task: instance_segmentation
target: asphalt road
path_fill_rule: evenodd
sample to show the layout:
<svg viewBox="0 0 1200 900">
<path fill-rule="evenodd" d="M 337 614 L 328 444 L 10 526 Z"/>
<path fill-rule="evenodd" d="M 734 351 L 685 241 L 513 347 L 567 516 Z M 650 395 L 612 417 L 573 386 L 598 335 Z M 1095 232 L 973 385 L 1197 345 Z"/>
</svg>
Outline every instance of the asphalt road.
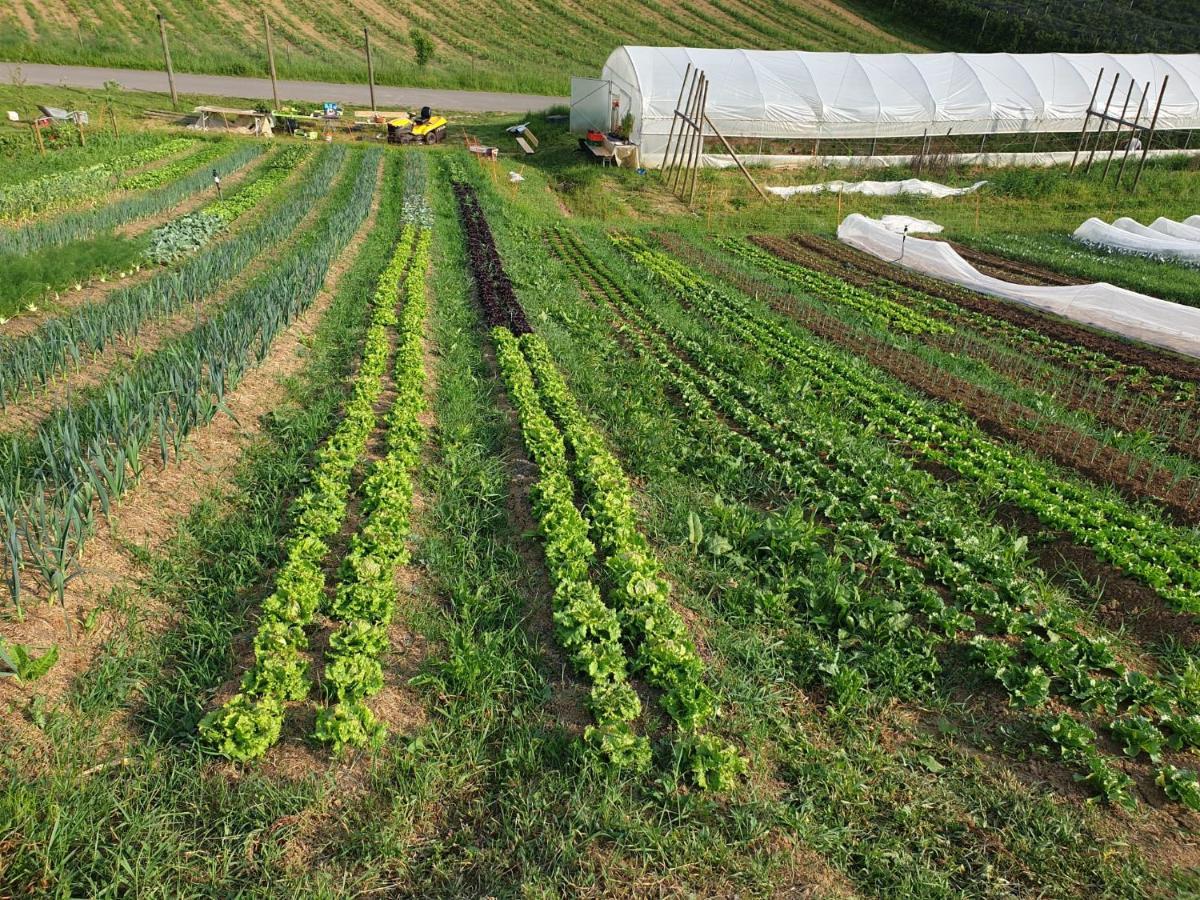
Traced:
<svg viewBox="0 0 1200 900">
<path fill-rule="evenodd" d="M 384 110 L 413 108 L 428 105 L 440 111 L 526 113 L 569 102 L 569 98 L 539 95 L 396 87 L 375 85 L 376 106 Z M 0 62 L 0 77 L 7 83 L 12 83 L 19 67 L 21 79 L 31 85 L 101 88 L 106 81 L 116 81 L 128 90 L 169 93 L 166 72 L 115 68 Z M 174 74 L 178 93 L 226 97 L 270 100 L 272 96 L 270 79 L 264 78 L 178 73 Z M 367 84 L 347 84 L 286 80 L 280 80 L 277 85 L 281 101 L 337 102 L 363 107 L 370 105 Z"/>
</svg>

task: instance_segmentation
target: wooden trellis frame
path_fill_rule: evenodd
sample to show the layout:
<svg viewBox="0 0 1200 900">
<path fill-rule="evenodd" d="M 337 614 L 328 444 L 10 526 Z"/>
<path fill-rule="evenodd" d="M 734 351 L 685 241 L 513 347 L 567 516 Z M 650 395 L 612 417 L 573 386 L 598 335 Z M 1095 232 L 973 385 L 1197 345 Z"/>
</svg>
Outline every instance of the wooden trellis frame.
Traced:
<svg viewBox="0 0 1200 900">
<path fill-rule="evenodd" d="M 1164 76 L 1149 126 L 1142 124 L 1141 120 L 1152 85 L 1148 80 L 1142 90 L 1137 110 L 1132 119 L 1126 118 L 1136 89 L 1136 82 L 1130 81 L 1120 116 L 1110 113 L 1121 79 L 1120 72 L 1114 75 L 1111 89 L 1103 108 L 1096 108 L 1096 101 L 1106 71 L 1101 67 L 1087 110 L 1078 145 L 1069 171 L 1074 171 L 1083 152 L 1089 151 L 1084 173 L 1090 173 L 1103 138 L 1105 128 L 1110 122 L 1114 127 L 1113 139 L 1101 178 L 1107 178 L 1124 129 L 1128 129 L 1126 145 L 1117 174 L 1115 184 L 1121 184 L 1135 138 L 1141 142 L 1141 154 L 1131 189 L 1137 189 L 1156 130 L 1159 116 L 1169 81 L 1169 76 Z M 1088 133 L 1093 116 L 1098 121 L 1094 135 Z"/>
<path fill-rule="evenodd" d="M 706 126 L 719 139 L 742 173 L 764 200 L 769 200 L 769 195 L 758 185 L 728 142 L 707 116 L 706 105 L 709 83 L 703 71 L 692 67 L 690 62 L 686 68 L 663 157 L 662 179 L 670 182 L 673 192 L 691 206 L 695 198 L 698 170 L 702 162 Z"/>
</svg>

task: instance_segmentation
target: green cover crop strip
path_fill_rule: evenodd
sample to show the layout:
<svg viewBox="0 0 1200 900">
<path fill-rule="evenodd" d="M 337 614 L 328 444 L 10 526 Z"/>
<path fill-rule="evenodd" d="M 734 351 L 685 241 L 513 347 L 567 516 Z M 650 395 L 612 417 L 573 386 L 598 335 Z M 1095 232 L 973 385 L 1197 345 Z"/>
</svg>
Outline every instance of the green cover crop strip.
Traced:
<svg viewBox="0 0 1200 900">
<path fill-rule="evenodd" d="M 754 313 L 743 298 L 704 279 L 669 256 L 652 250 L 635 239 L 622 238 L 620 242 L 632 257 L 715 324 L 736 335 L 778 363 L 822 388 L 828 401 L 858 413 L 868 423 L 930 459 L 943 464 L 1032 513 L 1048 525 L 1063 530 L 1105 559 L 1152 587 L 1181 611 L 1200 612 L 1200 544 L 1195 533 L 1173 527 L 1152 513 L 1106 495 L 1085 484 L 1065 479 L 1039 460 L 1029 458 L 987 438 L 965 414 L 923 402 L 864 365 L 814 339 L 810 340 Z"/>
<path fill-rule="evenodd" d="M 315 732 L 317 739 L 330 743 L 336 753 L 348 746 L 360 747 L 379 744 L 386 733 L 364 701 L 384 686 L 380 656 L 388 644 L 388 628 L 395 611 L 397 593 L 395 574 L 397 567 L 406 563 L 413 497 L 412 471 L 418 459 L 425 432 L 417 418 L 424 407 L 425 376 L 422 340 L 426 309 L 425 276 L 428 267 L 431 229 L 406 224 L 402 244 L 411 244 L 414 231 L 417 236 L 401 291 L 402 307 L 397 319 L 394 289 L 375 301 L 381 333 L 385 325 L 396 324 L 398 336 L 394 369 L 397 395 L 387 416 L 386 452 L 362 485 L 364 521 L 351 540 L 329 614 L 341 624 L 330 638 L 330 648 L 325 657 L 325 684 L 331 687 L 336 703 L 318 713 Z"/>
<path fill-rule="evenodd" d="M 661 704 L 687 738 L 684 743 L 685 761 L 699 787 L 729 790 L 747 767 L 737 750 L 714 736 L 699 733 L 718 712 L 717 697 L 703 680 L 704 666 L 683 621 L 669 602 L 669 587 L 645 537 L 638 528 L 630 483 L 619 463 L 576 405 L 542 338 L 528 333 L 519 340 L 537 384 L 540 397 L 558 423 L 574 456 L 571 467 L 583 493 L 593 532 L 604 554 L 604 567 L 610 587 L 608 594 L 618 614 L 623 635 L 634 647 L 634 669 L 662 692 Z"/>
<path fill-rule="evenodd" d="M 381 394 L 389 353 L 388 331 L 398 322 L 395 308 L 402 275 L 413 245 L 413 228 L 406 226 L 376 289 L 361 362 L 341 422 L 318 453 L 310 487 L 294 502 L 294 527 L 288 539 L 285 564 L 277 575 L 274 592 L 263 602 L 261 623 L 254 642 L 255 662 L 243 677 L 240 692 L 203 718 L 198 729 L 207 746 L 233 760 L 246 761 L 262 756 L 278 739 L 287 702 L 305 699 L 311 689 L 302 652 L 308 645 L 304 629 L 311 625 L 324 600 L 325 577 L 321 564 L 329 553 L 328 541 L 338 533 L 346 518 L 352 473 L 361 460 L 376 424 L 375 406 Z M 364 745 L 382 736 L 369 710 L 361 704 L 362 698 L 383 684 L 377 656 L 386 644 L 386 625 L 373 628 L 365 620 L 362 627 L 346 627 L 331 645 L 333 659 L 325 672 L 343 704 L 318 721 L 318 735 L 340 748 L 346 744 Z M 347 581 L 334 603 L 334 612 L 366 614 L 368 604 L 382 618 L 384 598 L 367 591 L 368 583 Z M 386 573 L 376 569 L 377 580 Z M 392 568 L 385 575 L 391 581 Z"/>
<path fill-rule="evenodd" d="M 140 470 L 142 454 L 156 444 L 164 465 L 179 452 L 188 433 L 210 421 L 223 407 L 225 394 L 235 387 L 246 370 L 265 359 L 275 337 L 310 305 L 331 265 L 368 213 L 380 166 L 379 150 L 350 154 L 351 162 L 314 227 L 270 271 L 241 289 L 218 313 L 144 359 L 82 403 L 61 409 L 38 429 L 33 442 L 40 449 L 21 475 L 21 460 L 6 460 L 10 467 L 0 485 L 0 523 L 9 537 L 5 547 L 11 586 L 15 586 L 26 554 L 60 599 L 79 549 L 94 524 L 93 501 L 106 513 Z M 336 163 L 348 157 L 343 149 L 331 155 Z"/>
<path fill-rule="evenodd" d="M 500 374 L 520 421 L 523 441 L 540 474 L 529 490 L 532 509 L 538 521 L 547 568 L 553 587 L 553 617 L 558 641 L 567 652 L 574 668 L 592 683 L 589 706 L 596 724 L 585 729 L 585 740 L 614 765 L 644 770 L 650 763 L 650 748 L 646 738 L 635 734 L 629 724 L 641 714 L 641 701 L 629 682 L 618 613 L 605 604 L 589 573 L 596 551 L 588 535 L 588 523 L 575 505 L 575 488 L 569 474 L 565 445 L 561 434 L 541 405 L 532 375 L 516 338 L 504 327 L 492 329 Z"/>
<path fill-rule="evenodd" d="M 266 151 L 265 146 L 259 143 L 218 141 L 191 158 L 195 168 L 185 176 L 156 189 L 138 193 L 119 201 L 92 210 L 68 213 L 50 221 L 30 223 L 16 230 L 0 229 L 0 253 L 28 253 L 93 235 L 137 219 L 156 214 L 177 204 L 193 194 L 211 187 L 211 168 L 226 175 L 243 167 Z M 216 158 L 208 156 L 209 152 L 217 153 L 219 147 L 220 152 Z"/>
<path fill-rule="evenodd" d="M 259 254 L 292 231 L 326 190 L 334 174 L 345 159 L 345 151 L 339 148 L 324 153 L 314 171 L 295 195 L 250 230 L 191 258 L 177 268 L 156 274 L 147 282 L 120 289 L 101 301 L 81 307 L 45 323 L 35 332 L 13 340 L 0 342 L 0 409 L 20 392 L 34 390 L 73 363 L 79 364 L 86 354 L 101 352 L 118 338 L 134 336 L 145 321 L 166 315 L 198 300 L 233 279 Z M 0 475 L 5 471 L 4 456 L 0 451 Z"/>
<path fill-rule="evenodd" d="M 16 219 L 42 212 L 70 201 L 97 195 L 108 189 L 123 172 L 155 161 L 184 150 L 196 143 L 197 139 L 180 137 L 166 140 L 154 145 L 109 161 L 67 172 L 47 175 L 23 183 L 0 189 L 0 219 Z"/>
</svg>

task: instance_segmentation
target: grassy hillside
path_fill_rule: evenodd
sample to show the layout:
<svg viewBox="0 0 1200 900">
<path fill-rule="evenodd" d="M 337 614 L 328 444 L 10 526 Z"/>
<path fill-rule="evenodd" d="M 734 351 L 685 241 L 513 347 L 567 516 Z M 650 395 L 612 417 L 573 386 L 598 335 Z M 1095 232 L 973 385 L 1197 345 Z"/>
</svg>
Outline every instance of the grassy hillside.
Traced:
<svg viewBox="0 0 1200 900">
<path fill-rule="evenodd" d="M 855 0 L 850 4 L 901 28 L 920 28 L 955 48 L 966 50 L 1024 52 L 1156 52 L 1191 53 L 1200 45 L 1200 21 L 1196 20 L 1196 0 L 902 0 Z"/>
<path fill-rule="evenodd" d="M 10 0 L 0 11 L 0 59 L 155 68 L 162 64 L 154 10 L 162 11 L 169 21 L 174 65 L 180 70 L 224 74 L 263 75 L 266 69 L 261 10 L 270 12 L 276 37 L 277 70 L 281 78 L 356 80 L 364 77 L 362 26 L 370 26 L 378 82 L 566 94 L 570 75 L 596 73 L 613 47 L 623 43 L 823 50 L 900 51 L 916 47 L 831 0 L 709 0 L 681 5 L 652 0 L 598 4 L 575 0 L 552 4 L 543 0 L 500 0 L 487 4 L 434 0 L 419 4 L 395 4 L 381 0 L 269 0 L 251 5 L 222 0 L 201 4 L 175 0 L 99 0 L 85 5 L 71 0 Z M 433 58 L 417 66 L 412 39 L 414 28 L 432 42 Z"/>
</svg>

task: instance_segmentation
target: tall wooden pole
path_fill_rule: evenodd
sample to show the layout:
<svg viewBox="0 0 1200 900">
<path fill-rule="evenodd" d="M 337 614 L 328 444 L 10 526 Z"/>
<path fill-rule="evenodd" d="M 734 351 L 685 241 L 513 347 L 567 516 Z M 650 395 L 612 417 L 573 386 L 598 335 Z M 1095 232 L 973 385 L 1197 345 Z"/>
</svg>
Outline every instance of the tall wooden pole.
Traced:
<svg viewBox="0 0 1200 900">
<path fill-rule="evenodd" d="M 698 169 L 702 163 L 704 144 L 704 121 L 708 88 L 708 82 L 706 77 L 702 76 L 700 100 L 695 120 L 696 127 L 696 134 L 692 145 L 694 151 L 690 158 L 691 172 L 690 188 L 688 192 L 688 203 L 689 207 L 693 204 L 695 195 Z"/>
<path fill-rule="evenodd" d="M 660 175 L 665 176 L 666 162 L 670 152 L 675 133 L 675 128 L 678 121 L 678 113 L 682 106 L 683 97 L 686 89 L 689 76 L 690 76 L 692 65 L 689 61 L 686 67 L 677 101 L 670 131 L 666 145 L 664 150 L 663 163 L 660 167 Z"/>
<path fill-rule="evenodd" d="M 1127 94 L 1126 100 L 1123 106 L 1121 115 L 1114 134 L 1114 138 L 1106 164 L 1101 177 L 1102 180 L 1106 179 L 1112 163 L 1113 158 L 1119 143 L 1121 134 L 1136 82 L 1131 79 Z"/>
<path fill-rule="evenodd" d="M 1130 190 L 1136 190 L 1143 172 L 1148 153 L 1155 134 L 1158 119 L 1170 76 L 1165 76 L 1158 98 L 1146 141 L 1143 147 L 1138 170 Z"/>
<path fill-rule="evenodd" d="M 1120 75 L 1118 72 L 1114 77 L 1114 82 L 1104 109 L 1104 114 L 1100 119 L 1100 123 L 1096 135 L 1095 143 L 1090 146 L 1088 161 L 1084 170 L 1085 174 L 1090 174 L 1096 151 L 1099 148 L 1105 126 L 1107 123 L 1113 101 L 1119 81 Z"/>
<path fill-rule="evenodd" d="M 178 107 L 178 102 L 173 73 L 173 68 L 169 49 L 164 16 L 158 12 L 157 17 L 169 86 L 173 109 Z"/>
<path fill-rule="evenodd" d="M 686 191 L 688 167 L 694 134 L 695 118 L 699 105 L 700 96 L 703 92 L 704 73 L 696 69 L 695 90 L 689 98 L 686 117 L 683 124 L 687 128 L 685 140 L 679 160 L 679 165 L 674 174 L 672 189 L 680 192 L 680 197 Z"/>
<path fill-rule="evenodd" d="M 684 140 L 684 130 L 686 123 L 686 118 L 681 123 L 667 175 L 671 178 L 671 186 L 674 191 L 677 181 L 677 163 L 681 161 L 681 152 Z M 687 111 L 691 109 L 699 78 L 699 69 L 693 69 L 691 75 L 691 82 L 688 91 L 686 107 L 677 107 L 677 115 L 687 115 Z"/>
<path fill-rule="evenodd" d="M 268 16 L 265 8 L 263 14 L 263 18 L 269 67 L 269 72 L 271 80 L 274 106 L 272 110 L 278 110 L 280 107 L 277 89 L 277 82 L 276 69 L 273 51 L 273 46 L 271 29 Z"/>
<path fill-rule="evenodd" d="M 1147 81 L 1135 116 L 1133 122 L 1130 133 L 1118 172 L 1115 184 L 1120 185 L 1132 147 L 1135 138 L 1138 132 L 1138 128 L 1148 95 L 1148 92 L 1151 86 L 1151 82 Z"/>
<path fill-rule="evenodd" d="M 1091 99 L 1088 105 L 1083 126 L 1081 130 L 1080 139 L 1073 158 L 1069 171 L 1072 173 L 1077 163 L 1079 155 L 1085 144 L 1088 127 L 1090 123 L 1090 118 L 1093 113 L 1093 108 L 1101 83 L 1105 70 L 1101 68 L 1098 75 Z"/>
<path fill-rule="evenodd" d="M 373 67 L 368 28 L 363 28 L 364 35 L 370 97 L 370 101 L 372 112 L 376 111 L 376 105 L 374 88 Z"/>
</svg>

